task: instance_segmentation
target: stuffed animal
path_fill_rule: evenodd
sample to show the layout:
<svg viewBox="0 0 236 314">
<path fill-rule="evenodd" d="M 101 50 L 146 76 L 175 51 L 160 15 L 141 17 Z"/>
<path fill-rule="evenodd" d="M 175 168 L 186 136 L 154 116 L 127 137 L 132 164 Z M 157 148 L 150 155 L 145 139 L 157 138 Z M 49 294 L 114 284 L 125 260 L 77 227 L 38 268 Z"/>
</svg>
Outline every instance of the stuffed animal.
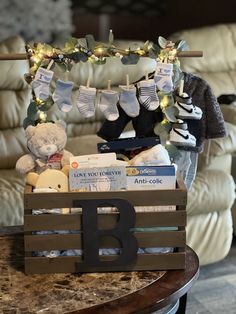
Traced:
<svg viewBox="0 0 236 314">
<path fill-rule="evenodd" d="M 66 174 L 62 171 L 53 169 L 47 169 L 39 174 L 38 174 L 34 172 L 29 172 L 26 177 L 26 182 L 34 187 L 33 193 L 40 193 L 61 192 L 68 192 L 68 178 Z M 40 213 L 45 213 L 45 211 L 51 213 L 57 212 L 65 214 L 69 212 L 69 208 L 64 208 L 56 210 L 55 209 L 48 211 L 50 210 L 39 210 Z"/>
<path fill-rule="evenodd" d="M 40 173 L 48 168 L 52 169 L 56 169 L 60 170 L 64 165 L 68 165 L 70 157 L 73 156 L 71 153 L 64 149 L 67 141 L 67 137 L 65 129 L 65 123 L 62 121 L 58 121 L 54 123 L 50 122 L 38 124 L 35 126 L 31 126 L 31 125 L 26 128 L 26 133 L 27 145 L 30 153 L 25 155 L 18 159 L 16 166 L 17 171 L 22 174 L 26 174 L 31 171 L 36 171 L 34 172 Z"/>
</svg>

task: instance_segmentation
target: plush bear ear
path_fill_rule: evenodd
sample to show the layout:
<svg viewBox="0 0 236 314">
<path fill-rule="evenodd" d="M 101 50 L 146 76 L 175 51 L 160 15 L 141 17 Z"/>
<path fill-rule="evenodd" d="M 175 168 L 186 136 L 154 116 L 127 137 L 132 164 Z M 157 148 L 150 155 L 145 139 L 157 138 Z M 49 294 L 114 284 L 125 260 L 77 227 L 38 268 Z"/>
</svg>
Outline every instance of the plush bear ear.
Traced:
<svg viewBox="0 0 236 314">
<path fill-rule="evenodd" d="M 66 124 L 63 120 L 59 120 L 55 122 L 56 125 L 64 129 L 63 130 L 67 129 L 66 128 Z"/>
<path fill-rule="evenodd" d="M 27 184 L 32 185 L 34 187 L 36 187 L 36 185 L 39 175 L 37 173 L 33 172 L 29 172 L 26 177 L 26 180 Z"/>
<path fill-rule="evenodd" d="M 25 131 L 27 139 L 31 138 L 34 134 L 35 132 L 35 127 L 31 125 L 29 125 L 26 129 Z"/>
</svg>

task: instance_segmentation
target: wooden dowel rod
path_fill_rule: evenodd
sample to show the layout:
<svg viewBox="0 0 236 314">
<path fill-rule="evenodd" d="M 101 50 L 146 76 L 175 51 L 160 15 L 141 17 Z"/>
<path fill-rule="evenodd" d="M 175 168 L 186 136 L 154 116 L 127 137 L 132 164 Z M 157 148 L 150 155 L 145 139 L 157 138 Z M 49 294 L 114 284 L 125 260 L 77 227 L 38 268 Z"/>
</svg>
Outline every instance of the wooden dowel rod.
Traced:
<svg viewBox="0 0 236 314">
<path fill-rule="evenodd" d="M 27 56 L 27 54 L 25 53 L 10 53 L 8 54 L 0 53 L 0 60 L 24 60 L 28 59 Z"/>
<path fill-rule="evenodd" d="M 179 51 L 177 54 L 178 57 L 203 57 L 203 51 Z"/>
<path fill-rule="evenodd" d="M 8 54 L 0 53 L 0 60 L 24 60 L 28 59 L 27 54 L 25 53 L 14 53 Z M 181 58 L 184 57 L 201 57 L 203 56 L 203 52 L 201 51 L 181 51 L 177 53 L 177 56 Z M 144 54 L 143 56 L 145 56 Z"/>
</svg>

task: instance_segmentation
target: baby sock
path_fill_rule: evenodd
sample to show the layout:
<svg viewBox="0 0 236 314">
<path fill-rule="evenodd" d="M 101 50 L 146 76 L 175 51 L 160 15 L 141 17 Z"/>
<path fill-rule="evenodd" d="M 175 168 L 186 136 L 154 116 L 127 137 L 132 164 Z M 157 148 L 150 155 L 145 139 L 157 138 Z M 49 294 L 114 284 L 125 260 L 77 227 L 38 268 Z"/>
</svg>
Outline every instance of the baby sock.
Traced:
<svg viewBox="0 0 236 314">
<path fill-rule="evenodd" d="M 84 86 L 80 86 L 79 91 L 77 102 L 77 106 L 79 111 L 82 115 L 83 117 L 88 118 L 94 116 L 95 112 L 95 105 L 96 93 L 96 89 L 94 88 Z"/>
<path fill-rule="evenodd" d="M 154 80 L 159 90 L 165 92 L 169 92 L 173 90 L 172 73 L 173 75 L 173 64 L 171 63 L 166 63 L 158 62 L 154 76 Z"/>
<path fill-rule="evenodd" d="M 139 103 L 136 97 L 136 87 L 135 89 L 134 85 L 129 85 L 128 87 L 125 85 L 120 85 L 119 87 L 121 88 L 120 97 L 120 105 L 127 115 L 131 117 L 135 117 L 139 115 L 139 112 L 140 108 Z"/>
<path fill-rule="evenodd" d="M 112 121 L 114 121 L 118 119 L 119 115 L 117 104 L 119 99 L 118 94 L 118 92 L 110 90 L 104 90 L 102 91 L 101 92 L 100 98 L 98 104 L 98 105 L 102 113 L 103 113 L 107 120 Z"/>
<path fill-rule="evenodd" d="M 159 100 L 156 91 L 155 81 L 152 79 L 148 79 L 150 80 L 145 80 L 141 81 L 137 84 L 138 86 L 138 90 L 139 94 L 138 99 L 139 97 L 139 102 L 148 110 L 152 111 L 158 108 L 159 104 Z"/>
<path fill-rule="evenodd" d="M 43 68 L 41 67 L 39 67 L 37 71 L 34 79 L 32 82 L 32 87 L 34 91 L 36 97 L 42 100 L 46 100 L 48 97 L 50 93 L 49 86 L 53 76 L 54 72 Z"/>
<path fill-rule="evenodd" d="M 73 82 L 70 81 L 66 82 L 59 79 L 57 81 L 55 90 L 52 96 L 52 97 L 54 101 L 62 112 L 69 112 L 72 108 L 72 102 L 71 95 L 73 86 Z"/>
</svg>

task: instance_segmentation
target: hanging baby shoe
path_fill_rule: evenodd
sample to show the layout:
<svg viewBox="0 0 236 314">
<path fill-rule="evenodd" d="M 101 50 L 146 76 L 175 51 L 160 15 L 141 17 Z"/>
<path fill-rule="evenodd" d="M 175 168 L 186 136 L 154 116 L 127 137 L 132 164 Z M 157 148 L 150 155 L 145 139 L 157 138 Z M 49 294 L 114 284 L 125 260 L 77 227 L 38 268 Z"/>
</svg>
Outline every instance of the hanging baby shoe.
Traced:
<svg viewBox="0 0 236 314">
<path fill-rule="evenodd" d="M 182 93 L 180 97 L 180 95 L 176 95 L 175 97 L 176 103 L 175 101 L 175 106 L 178 110 L 177 118 L 183 119 L 187 119 L 200 120 L 202 117 L 202 110 L 198 107 L 193 105 L 192 102 L 192 98 L 187 95 L 189 94 L 185 93 Z"/>
<path fill-rule="evenodd" d="M 175 123 L 172 125 L 172 129 L 169 134 L 169 140 L 173 145 L 187 147 L 195 147 L 196 145 L 196 139 L 193 135 L 189 133 L 187 123 Z"/>
</svg>

